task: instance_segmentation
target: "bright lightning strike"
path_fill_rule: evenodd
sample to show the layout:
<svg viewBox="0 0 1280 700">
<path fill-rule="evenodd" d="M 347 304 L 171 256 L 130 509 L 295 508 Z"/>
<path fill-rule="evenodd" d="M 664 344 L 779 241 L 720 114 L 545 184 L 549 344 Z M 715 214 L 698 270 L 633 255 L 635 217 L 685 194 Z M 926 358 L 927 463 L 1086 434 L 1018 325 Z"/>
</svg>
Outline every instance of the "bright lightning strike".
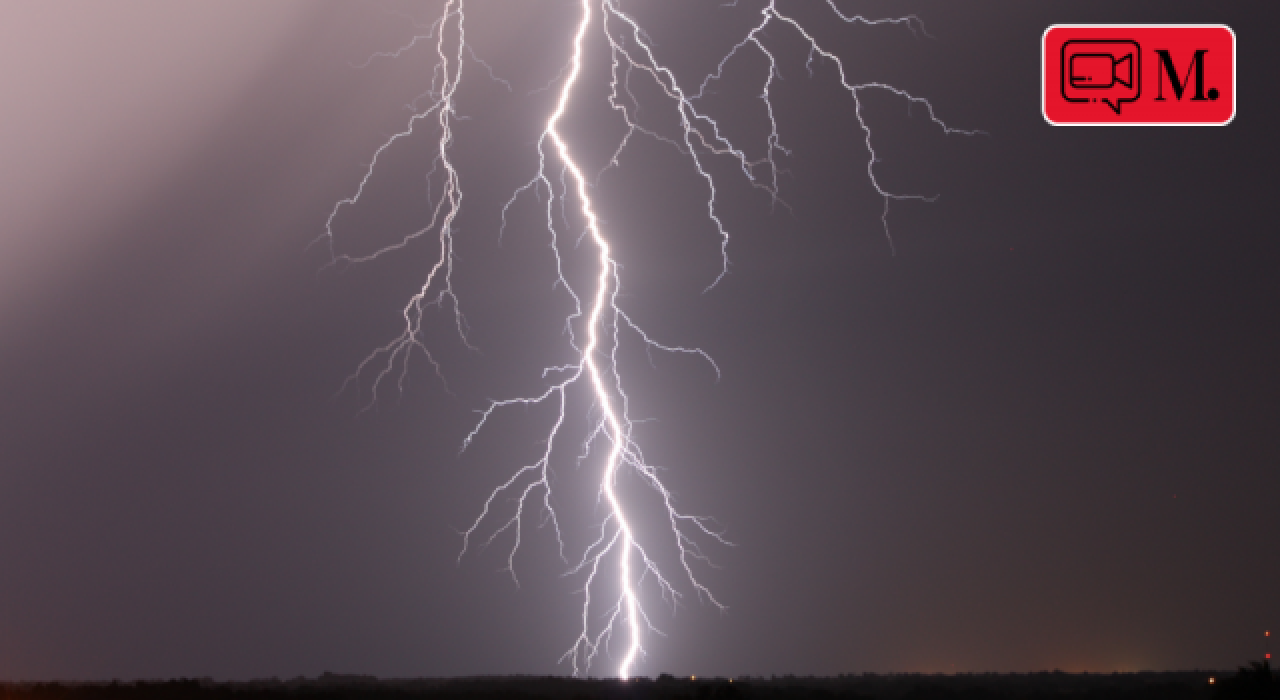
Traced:
<svg viewBox="0 0 1280 700">
<path fill-rule="evenodd" d="M 660 59 L 647 33 L 618 0 L 581 0 L 565 68 L 544 89 L 559 85 L 558 97 L 536 144 L 539 167 L 502 208 L 503 223 L 521 195 L 546 196 L 545 223 L 555 264 L 555 284 L 571 299 L 574 310 L 564 321 L 571 362 L 544 369 L 545 389 L 535 395 L 491 401 L 460 447 L 465 451 L 496 411 L 519 405 L 553 405 L 557 415 L 545 434 L 545 445 L 531 463 L 518 468 L 492 491 L 463 535 L 459 560 L 477 543 L 489 545 L 506 532 L 513 539 L 506 568 L 515 581 L 514 558 L 521 545 L 527 509 L 536 509 L 551 526 L 565 562 L 565 543 L 552 498 L 552 459 L 566 438 L 564 426 L 570 407 L 570 388 L 585 384 L 592 398 L 590 430 L 577 447 L 579 463 L 602 441 L 608 449 L 599 467 L 598 498 L 606 508 L 596 536 L 566 572 L 583 580 L 580 631 L 562 658 L 576 675 L 586 673 L 603 652 L 611 655 L 615 636 L 621 637 L 616 675 L 627 679 L 642 656 L 645 636 L 654 631 L 642 601 L 644 580 L 652 579 L 663 599 L 676 606 L 683 594 L 650 553 L 656 547 L 672 547 L 679 565 L 680 588 L 690 587 L 700 599 L 725 608 L 699 579 L 694 566 L 710 564 L 698 542 L 729 544 L 709 519 L 678 511 L 671 493 L 634 440 L 634 426 L 618 360 L 619 347 L 626 338 L 664 352 L 699 355 L 719 374 L 719 369 L 703 350 L 660 344 L 631 320 L 619 303 L 620 269 L 591 198 L 592 184 L 561 127 L 587 60 L 584 47 L 592 28 L 601 33 L 611 59 L 609 103 L 627 129 L 606 167 L 619 167 L 619 157 L 637 135 L 679 150 L 706 184 L 706 211 L 720 238 L 721 268 L 710 289 L 728 273 L 730 235 L 718 212 L 716 182 L 706 164 L 710 158 L 731 158 L 751 185 L 767 192 L 773 202 L 786 205 L 780 193 L 778 156 L 792 153 L 781 142 L 772 89 L 781 75 L 766 30 L 772 26 L 797 36 L 807 47 L 807 68 L 817 56 L 835 64 L 840 86 L 849 94 L 869 155 L 866 174 L 885 204 L 881 219 L 890 245 L 887 213 L 891 200 L 933 200 L 927 195 L 892 193 L 877 181 L 872 131 L 863 115 L 862 93 L 881 90 L 925 108 L 929 118 L 945 133 L 979 133 L 951 128 L 937 117 L 929 101 L 883 83 L 850 83 L 841 58 L 821 45 L 802 24 L 767 0 L 756 23 L 691 92 Z M 375 152 L 354 194 L 334 205 L 322 236 L 334 267 L 369 262 L 402 249 L 420 238 L 435 235 L 439 252 L 417 291 L 404 304 L 402 332 L 361 361 L 343 389 L 371 375 L 368 407 L 378 403 L 380 387 L 391 382 L 402 392 L 412 352 L 421 351 L 443 383 L 445 372 L 428 347 L 422 323 L 429 307 L 448 312 L 459 336 L 469 348 L 467 323 L 452 282 L 455 268 L 454 224 L 462 208 L 463 189 L 450 151 L 458 115 L 457 94 L 468 59 L 510 89 L 467 44 L 465 0 L 446 0 L 439 16 L 405 46 L 369 58 L 395 58 L 421 45 L 434 45 L 435 65 L 429 90 L 417 99 L 406 128 L 390 137 Z M 334 223 L 341 209 L 359 203 L 383 153 L 422 128 L 437 134 L 432 171 L 432 216 L 423 226 L 398 242 L 362 256 L 339 254 Z M 769 126 L 760 156 L 752 157 L 722 134 L 720 124 L 698 104 L 734 58 L 754 50 L 768 61 L 759 92 Z M 570 226 L 565 205 L 571 199 L 596 255 L 591 288 L 580 291 L 567 278 L 559 245 L 567 230 L 556 227 L 555 204 L 559 201 L 564 227 Z M 677 111 L 681 133 L 673 139 L 637 120 L 639 103 L 630 86 L 633 75 L 647 76 Z M 641 532 L 634 511 L 638 504 L 620 491 L 619 474 L 628 469 L 657 494 L 659 529 Z M 898 25 L 923 33 L 921 21 L 914 16 L 872 20 L 843 13 L 833 0 L 826 1 L 836 20 L 849 24 Z M 514 497 L 516 513 L 503 520 L 494 506 L 501 497 Z"/>
</svg>

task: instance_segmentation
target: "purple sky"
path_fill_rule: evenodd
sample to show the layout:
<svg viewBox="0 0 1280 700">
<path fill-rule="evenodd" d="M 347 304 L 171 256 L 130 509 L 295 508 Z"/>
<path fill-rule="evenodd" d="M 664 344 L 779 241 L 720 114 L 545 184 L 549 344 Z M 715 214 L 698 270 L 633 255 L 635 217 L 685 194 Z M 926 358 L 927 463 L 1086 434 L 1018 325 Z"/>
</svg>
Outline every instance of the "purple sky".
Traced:
<svg viewBox="0 0 1280 700">
<path fill-rule="evenodd" d="M 895 204 L 889 216 L 898 255 L 890 255 L 851 107 L 780 29 L 779 122 L 791 156 L 782 188 L 794 211 L 776 210 L 721 162 L 732 274 L 706 295 L 720 261 L 700 182 L 676 152 L 639 140 L 598 186 L 598 203 L 625 263 L 627 308 L 663 340 L 707 348 L 725 373 L 719 384 L 696 361 L 631 358 L 645 445 L 689 510 L 716 516 L 737 546 L 710 551 L 719 568 L 705 574 L 729 612 L 694 603 L 661 617 L 639 673 L 723 674 L 1224 668 L 1261 656 L 1263 629 L 1279 629 L 1280 339 L 1273 212 L 1277 55 L 1261 30 L 1277 18 L 1260 3 L 1175 2 L 954 3 L 916 0 L 840 5 L 874 17 L 918 13 L 935 39 L 898 29 L 814 25 L 863 80 L 882 80 L 930 98 L 944 120 L 990 137 L 944 137 L 891 98 L 866 102 L 887 187 L 942 194 L 935 204 Z M 468 199 L 459 226 L 459 286 L 481 353 L 463 350 L 442 321 L 431 326 L 453 395 L 418 363 L 406 392 L 361 415 L 352 396 L 333 396 L 364 355 L 394 336 L 402 299 L 423 273 L 424 251 L 335 275 L 310 243 L 429 81 L 429 53 L 352 66 L 404 43 L 439 3 L 73 2 L 0 3 L 0 469 L 0 679 L 295 676 L 328 670 L 393 676 L 568 672 L 555 662 L 573 638 L 577 600 L 546 532 L 533 529 L 517 561 L 522 587 L 502 574 L 502 544 L 456 562 L 459 536 L 496 480 L 536 448 L 536 427 L 512 414 L 460 458 L 457 449 L 487 399 L 527 391 L 561 342 L 536 210 L 528 205 L 498 245 L 499 208 L 536 165 L 533 146 L 551 95 L 528 93 L 557 76 L 577 9 L 572 2 L 473 2 L 471 44 L 514 89 L 494 84 L 469 64 L 455 149 Z M 1238 116 L 1227 128 L 1052 128 L 1040 117 L 1038 39 L 1049 23 L 1208 22 L 1231 24 L 1239 37 Z M 759 2 L 660 4 L 629 0 L 685 84 L 703 76 L 755 17 Z M 423 222 L 429 137 L 390 153 L 365 203 L 336 222 L 353 253 L 394 239 Z M 606 72 L 589 70 L 566 130 L 587 161 L 601 168 L 622 131 L 604 103 Z M 755 66 L 742 61 L 716 104 L 745 138 L 761 139 Z"/>
</svg>

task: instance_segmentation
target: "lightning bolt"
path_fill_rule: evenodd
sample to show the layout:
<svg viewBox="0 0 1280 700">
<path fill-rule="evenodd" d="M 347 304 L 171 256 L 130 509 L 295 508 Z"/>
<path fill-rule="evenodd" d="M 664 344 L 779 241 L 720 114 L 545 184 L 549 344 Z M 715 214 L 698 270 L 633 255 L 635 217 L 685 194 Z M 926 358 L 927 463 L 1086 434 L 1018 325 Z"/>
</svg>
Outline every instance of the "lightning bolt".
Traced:
<svg viewBox="0 0 1280 700">
<path fill-rule="evenodd" d="M 881 219 L 890 248 L 889 203 L 896 200 L 933 200 L 935 196 L 890 192 L 878 182 L 872 131 L 863 114 L 863 93 L 882 90 L 923 108 L 943 133 L 982 133 L 951 128 L 936 116 L 929 101 L 884 83 L 850 83 L 840 56 L 822 47 L 804 26 L 768 0 L 760 10 L 760 19 L 692 92 L 681 85 L 672 69 L 659 60 L 654 44 L 638 21 L 615 0 L 582 0 L 565 68 L 537 93 L 559 86 L 558 97 L 536 144 L 539 165 L 529 180 L 515 190 L 502 209 L 501 237 L 513 205 L 523 196 L 545 197 L 545 226 L 555 267 L 554 285 L 572 301 L 573 311 L 563 320 L 571 361 L 542 370 L 545 387 L 540 393 L 490 401 L 460 447 L 466 451 L 495 413 L 514 406 L 553 405 L 557 411 L 537 456 L 492 490 L 470 526 L 461 532 L 460 560 L 475 546 L 488 546 L 505 533 L 512 539 L 505 568 L 518 586 L 514 558 L 522 543 L 525 522 L 535 508 L 554 533 L 568 576 L 582 579 L 579 634 L 561 658 L 577 676 L 584 673 L 621 636 L 616 675 L 627 679 L 643 654 L 646 634 L 657 633 L 643 605 L 644 582 L 649 579 L 674 610 L 688 589 L 723 612 L 725 607 L 700 580 L 695 567 L 711 564 L 700 543 L 731 544 L 712 519 L 683 513 L 636 441 L 617 353 L 625 339 L 662 352 L 699 356 L 720 377 L 719 368 L 704 350 L 659 343 L 629 317 L 619 302 L 620 268 L 591 197 L 591 190 L 638 136 L 681 152 L 706 185 L 706 212 L 720 239 L 721 267 L 708 290 L 729 273 L 729 233 L 718 212 L 716 181 L 707 166 L 708 158 L 730 158 L 750 185 L 767 193 L 773 203 L 786 207 L 779 184 L 779 157 L 792 155 L 782 144 L 771 89 L 781 77 L 766 31 L 772 24 L 789 31 L 807 46 L 807 70 L 818 57 L 835 65 L 840 86 L 849 94 L 869 155 L 865 173 L 884 203 Z M 334 268 L 366 263 L 400 251 L 419 239 L 435 235 L 439 252 L 418 289 L 402 307 L 402 332 L 369 354 L 342 385 L 344 391 L 371 376 L 365 410 L 378 404 L 381 386 L 392 383 L 403 393 L 411 354 L 422 353 L 448 391 L 443 369 L 428 347 L 422 322 L 432 307 L 449 314 L 459 338 L 469 348 L 468 325 L 452 282 L 455 267 L 454 228 L 464 196 L 450 150 L 458 116 L 457 94 L 468 59 L 511 90 L 467 43 L 465 0 L 446 0 L 439 16 L 406 44 L 368 59 L 395 58 L 421 45 L 435 45 L 430 88 L 409 106 L 414 111 L 406 127 L 377 148 L 353 195 L 334 203 L 321 238 Z M 433 214 L 424 226 L 366 255 L 340 254 L 334 225 L 340 211 L 361 201 L 380 158 L 399 142 L 428 127 L 438 136 L 428 182 Z M 577 447 L 577 463 L 590 459 L 600 442 L 607 446 L 598 474 L 597 503 L 605 508 L 595 537 L 571 564 L 552 496 L 552 464 L 567 436 L 564 428 L 571 405 L 570 389 L 585 385 L 591 397 L 589 430 Z M 602 33 L 611 61 L 609 103 L 627 129 L 604 168 L 591 181 L 560 127 L 583 72 L 585 40 L 594 25 Z M 729 140 L 700 102 L 736 57 L 754 50 L 768 61 L 758 93 L 770 128 L 756 156 Z M 568 279 L 560 245 L 570 228 L 568 200 L 576 204 L 576 216 L 596 254 L 590 288 L 580 292 Z M 636 74 L 651 80 L 679 115 L 679 134 L 672 137 L 642 123 L 631 81 Z M 633 512 L 641 498 L 623 491 L 619 475 L 631 472 L 657 495 L 659 528 L 641 533 Z M 835 18 L 847 24 L 895 25 L 928 35 L 917 16 L 874 20 L 841 12 L 834 0 L 826 1 Z M 679 564 L 679 583 L 662 571 L 651 551 L 668 546 Z M 499 498 L 511 496 L 516 512 L 506 519 L 497 514 Z"/>
</svg>

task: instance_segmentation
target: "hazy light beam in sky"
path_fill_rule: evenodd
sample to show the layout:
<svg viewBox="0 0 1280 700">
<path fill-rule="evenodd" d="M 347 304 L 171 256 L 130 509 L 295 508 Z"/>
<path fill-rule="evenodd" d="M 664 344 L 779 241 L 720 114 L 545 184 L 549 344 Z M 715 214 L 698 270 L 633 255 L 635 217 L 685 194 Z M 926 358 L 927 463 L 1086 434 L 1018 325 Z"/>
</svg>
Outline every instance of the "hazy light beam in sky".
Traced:
<svg viewBox="0 0 1280 700">
<path fill-rule="evenodd" d="M 646 634 L 657 632 L 643 606 L 644 581 L 651 580 L 666 603 L 677 607 L 687 588 L 722 611 L 726 608 L 699 579 L 694 566 L 710 565 L 699 542 L 729 543 L 710 519 L 679 512 L 669 491 L 636 442 L 617 352 L 624 341 L 705 359 L 719 378 L 719 368 L 703 350 L 659 343 L 632 321 L 619 303 L 620 268 L 591 198 L 592 185 L 561 126 L 584 71 L 584 43 L 594 24 L 601 32 L 611 55 L 609 105 L 619 114 L 627 129 L 605 168 L 620 167 L 619 158 L 636 136 L 650 138 L 685 155 L 707 187 L 706 211 L 720 238 L 721 268 L 708 290 L 729 273 L 729 233 L 718 212 L 716 183 L 704 160 L 713 157 L 733 158 L 748 182 L 785 206 L 780 196 L 778 154 L 791 155 L 781 142 L 771 89 L 779 75 L 775 53 L 765 43 L 768 26 L 792 30 L 807 46 L 807 67 L 817 56 L 835 63 L 841 87 L 849 94 L 870 155 L 866 168 L 869 180 L 886 205 L 881 218 L 891 247 L 887 218 L 889 201 L 932 197 L 889 192 L 876 180 L 872 131 L 862 115 L 861 92 L 879 89 L 925 107 L 931 120 L 946 133 L 978 133 L 953 129 L 936 117 L 930 102 L 884 83 L 850 84 L 841 59 L 816 41 L 800 22 L 780 12 L 771 0 L 760 11 L 760 20 L 725 56 L 692 94 L 682 87 L 673 70 L 661 62 L 645 29 L 614 0 L 581 0 L 565 69 L 544 88 L 560 91 L 536 146 L 539 165 L 533 176 L 513 193 L 501 212 L 504 227 L 512 206 L 523 194 L 546 195 L 545 225 L 555 263 L 555 286 L 570 297 L 574 311 L 563 321 L 572 361 L 542 371 L 549 382 L 540 394 L 491 401 L 460 447 L 465 451 L 496 411 L 518 405 L 554 404 L 557 412 L 535 461 L 517 469 L 490 493 L 473 522 L 463 533 L 459 561 L 477 541 L 489 545 L 506 532 L 513 539 L 505 568 L 518 585 L 514 558 L 522 542 L 526 508 L 537 509 L 554 532 L 567 573 L 582 580 L 580 631 L 560 660 L 568 662 L 574 675 L 585 674 L 600 655 L 620 646 L 616 675 L 628 678 L 643 655 Z M 368 407 L 377 404 L 379 387 L 392 380 L 402 392 L 411 354 L 420 349 L 443 383 L 446 374 L 428 348 L 422 323 L 428 308 L 434 306 L 451 314 L 457 334 L 468 347 L 467 324 L 452 282 L 455 263 L 453 226 L 462 207 L 463 191 L 450 151 L 457 112 L 456 96 L 467 58 L 510 89 L 466 42 L 464 0 L 447 0 L 438 18 L 404 46 L 369 58 L 393 58 L 434 39 L 436 59 L 430 89 L 418 99 L 408 125 L 377 148 L 354 194 L 334 204 L 323 235 L 334 267 L 362 263 L 393 253 L 434 232 L 439 244 L 438 256 L 402 310 L 404 325 L 400 334 L 368 355 L 344 384 L 344 389 L 372 374 Z M 383 153 L 421 128 L 433 128 L 439 133 L 429 181 L 434 185 L 432 215 L 425 225 L 394 243 L 363 256 L 339 254 L 334 223 L 341 209 L 358 204 Z M 551 465 L 558 445 L 571 439 L 562 433 L 571 404 L 569 390 L 581 384 L 590 390 L 591 405 L 583 407 L 592 427 L 577 445 L 578 462 L 589 459 L 600 441 L 608 447 L 598 473 L 597 502 L 607 506 L 597 535 L 571 565 L 552 497 Z M 717 121 L 697 105 L 711 84 L 722 79 L 726 64 L 748 49 L 758 51 L 768 62 L 758 94 L 770 125 L 761 156 L 754 157 L 724 136 Z M 559 241 L 571 232 L 556 228 L 555 205 L 559 201 L 564 226 L 571 227 L 565 204 L 572 199 L 596 256 L 591 289 L 577 290 L 567 279 Z M 667 137 L 637 120 L 639 102 L 631 88 L 632 75 L 649 76 L 679 115 L 680 138 Z M 636 530 L 635 501 L 620 490 L 619 474 L 628 469 L 657 494 L 659 529 Z M 832 0 L 829 8 L 842 23 L 899 25 L 924 32 L 916 17 L 871 20 L 842 13 Z M 662 571 L 650 552 L 669 546 L 679 562 L 679 584 Z M 495 503 L 503 496 L 514 496 L 515 513 L 505 520 L 496 514 Z"/>
</svg>

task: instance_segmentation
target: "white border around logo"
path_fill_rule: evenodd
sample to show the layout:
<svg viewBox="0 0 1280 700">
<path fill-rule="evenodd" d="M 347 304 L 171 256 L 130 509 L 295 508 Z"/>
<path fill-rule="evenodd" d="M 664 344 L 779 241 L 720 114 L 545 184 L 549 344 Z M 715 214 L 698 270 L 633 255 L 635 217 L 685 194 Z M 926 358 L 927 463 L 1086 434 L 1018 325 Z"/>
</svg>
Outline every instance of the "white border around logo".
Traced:
<svg viewBox="0 0 1280 700">
<path fill-rule="evenodd" d="M 1040 57 L 1040 79 L 1041 85 L 1040 96 L 1042 116 L 1048 124 L 1055 126 L 1167 126 L 1171 127 L 1186 126 L 1225 126 L 1231 124 L 1236 115 L 1238 104 L 1237 79 L 1238 72 L 1237 53 L 1238 39 L 1233 29 L 1225 24 L 1148 24 L 1128 23 L 1106 24 L 1068 24 L 1052 24 L 1042 32 L 1039 49 Z M 1045 58 L 1045 44 L 1049 31 L 1060 28 L 1079 29 L 1116 28 L 1160 28 L 1225 29 L 1232 35 L 1232 112 L 1226 121 L 1218 122 L 1056 122 L 1049 118 L 1046 111 Z"/>
</svg>

